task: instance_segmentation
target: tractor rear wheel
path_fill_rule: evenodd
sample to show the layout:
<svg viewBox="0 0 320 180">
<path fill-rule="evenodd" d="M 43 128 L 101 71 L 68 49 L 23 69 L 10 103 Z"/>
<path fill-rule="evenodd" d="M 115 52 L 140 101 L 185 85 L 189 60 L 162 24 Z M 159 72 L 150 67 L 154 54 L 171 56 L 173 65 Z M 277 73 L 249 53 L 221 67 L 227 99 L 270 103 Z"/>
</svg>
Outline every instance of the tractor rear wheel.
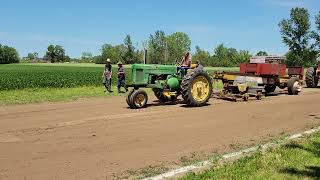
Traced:
<svg viewBox="0 0 320 180">
<path fill-rule="evenodd" d="M 299 78 L 297 77 L 291 77 L 288 81 L 287 88 L 288 86 L 288 94 L 291 95 L 297 95 L 300 91 L 301 93 L 302 87 L 302 85 Z"/>
<path fill-rule="evenodd" d="M 147 104 L 148 98 L 147 94 L 144 90 L 140 89 L 139 90 L 135 90 L 130 94 L 132 95 L 128 96 L 128 103 L 129 101 L 128 105 L 130 106 L 130 108 L 134 109 L 145 108 Z"/>
<path fill-rule="evenodd" d="M 212 92 L 212 79 L 210 78 L 208 73 L 202 70 L 195 70 L 188 73 L 186 74 L 183 79 L 181 84 L 182 96 L 182 97 L 187 105 L 190 106 L 197 107 L 205 105 L 209 100 L 211 96 Z"/>
<path fill-rule="evenodd" d="M 307 69 L 306 76 L 306 84 L 308 88 L 313 88 L 317 87 L 318 83 L 318 79 L 319 80 L 315 73 L 315 69 L 312 67 L 311 67 Z"/>
</svg>

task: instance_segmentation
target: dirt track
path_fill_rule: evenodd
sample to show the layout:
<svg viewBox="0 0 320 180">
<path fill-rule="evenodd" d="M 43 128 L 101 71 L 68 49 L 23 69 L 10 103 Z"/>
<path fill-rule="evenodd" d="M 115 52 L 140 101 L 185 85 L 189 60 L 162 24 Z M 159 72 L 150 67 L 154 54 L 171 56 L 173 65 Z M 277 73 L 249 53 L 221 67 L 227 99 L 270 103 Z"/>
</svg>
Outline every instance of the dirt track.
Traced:
<svg viewBox="0 0 320 180">
<path fill-rule="evenodd" d="M 165 164 L 171 164 L 178 162 L 180 158 L 194 152 L 202 152 L 206 153 L 230 151 L 233 144 L 251 145 L 274 137 L 283 133 L 293 133 L 318 125 L 320 121 L 320 89 L 305 89 L 304 94 L 297 96 L 282 96 L 270 97 L 260 101 L 253 101 L 236 103 L 212 99 L 209 106 L 198 108 L 186 108 L 179 104 L 175 105 L 157 106 L 156 102 L 146 109 L 136 110 L 128 110 L 123 97 L 82 100 L 74 102 L 0 107 L 0 179 L 24 179 L 28 180 L 59 179 L 112 179 L 114 174 L 118 174 L 126 170 L 142 168 L 148 165 Z"/>
</svg>

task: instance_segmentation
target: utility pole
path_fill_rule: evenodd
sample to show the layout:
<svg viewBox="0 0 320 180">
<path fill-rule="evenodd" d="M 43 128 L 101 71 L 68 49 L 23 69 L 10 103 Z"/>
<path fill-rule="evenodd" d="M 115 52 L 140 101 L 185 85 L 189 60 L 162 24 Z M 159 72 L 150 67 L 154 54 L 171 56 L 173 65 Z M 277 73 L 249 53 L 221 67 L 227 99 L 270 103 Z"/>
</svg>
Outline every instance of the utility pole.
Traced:
<svg viewBox="0 0 320 180">
<path fill-rule="evenodd" d="M 147 51 L 147 41 L 142 41 L 142 45 L 144 52 L 144 64 L 147 64 L 147 54 L 148 56 Z"/>
<path fill-rule="evenodd" d="M 165 41 L 165 63 L 167 63 L 168 59 L 168 48 L 167 41 Z"/>
</svg>

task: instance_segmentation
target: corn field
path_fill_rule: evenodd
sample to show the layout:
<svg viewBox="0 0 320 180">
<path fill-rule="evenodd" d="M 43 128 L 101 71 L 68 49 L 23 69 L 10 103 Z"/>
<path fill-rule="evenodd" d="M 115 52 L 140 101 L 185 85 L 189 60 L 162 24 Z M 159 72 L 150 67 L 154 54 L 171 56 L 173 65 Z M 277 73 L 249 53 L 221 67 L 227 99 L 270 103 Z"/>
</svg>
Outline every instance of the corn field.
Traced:
<svg viewBox="0 0 320 180">
<path fill-rule="evenodd" d="M 84 86 L 97 86 L 102 85 L 102 79 L 103 67 L 96 67 L 62 66 L 33 65 L 21 64 L 10 64 L 8 65 L 0 65 L 0 90 L 22 89 L 27 88 L 64 88 Z M 131 68 L 126 68 L 126 76 L 127 82 L 131 80 Z M 116 82 L 116 78 L 117 68 L 113 66 L 113 76 L 112 81 L 114 85 Z"/>
</svg>

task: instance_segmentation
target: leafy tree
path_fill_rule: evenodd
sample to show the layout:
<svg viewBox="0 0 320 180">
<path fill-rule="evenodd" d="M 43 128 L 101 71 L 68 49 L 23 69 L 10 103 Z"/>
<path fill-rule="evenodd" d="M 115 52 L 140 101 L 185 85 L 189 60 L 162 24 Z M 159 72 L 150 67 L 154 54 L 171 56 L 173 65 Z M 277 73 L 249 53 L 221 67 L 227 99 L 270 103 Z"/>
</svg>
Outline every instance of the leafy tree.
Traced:
<svg viewBox="0 0 320 180">
<path fill-rule="evenodd" d="M 255 55 L 258 56 L 268 56 L 268 53 L 265 51 L 260 51 Z"/>
<path fill-rule="evenodd" d="M 39 59 L 39 55 L 38 52 L 33 52 L 33 55 L 36 61 L 37 60 Z"/>
<path fill-rule="evenodd" d="M 70 61 L 70 57 L 65 54 L 65 51 L 63 47 L 59 45 L 49 45 L 47 49 L 47 51 L 44 58 L 48 60 L 52 63 L 57 62 L 61 62 Z"/>
<path fill-rule="evenodd" d="M 230 63 L 227 65 L 232 66 L 238 65 L 241 60 L 239 59 L 239 55 L 237 50 L 234 48 L 227 48 L 227 53 L 228 51 L 227 55 L 227 59 L 228 59 L 230 60 L 226 62 Z"/>
<path fill-rule="evenodd" d="M 71 60 L 71 58 L 67 55 L 65 55 L 64 58 L 63 62 L 70 62 Z"/>
<path fill-rule="evenodd" d="M 0 64 L 4 64 L 17 63 L 19 62 L 19 57 L 18 53 L 15 48 L 3 45 L 0 44 Z"/>
<path fill-rule="evenodd" d="M 144 50 L 136 50 L 135 54 L 136 58 L 135 56 L 135 62 L 133 63 L 142 63 L 144 59 Z"/>
<path fill-rule="evenodd" d="M 61 62 L 68 61 L 68 58 L 70 58 L 66 56 L 65 51 L 63 47 L 59 45 L 56 45 L 55 48 L 55 52 L 58 62 Z"/>
<path fill-rule="evenodd" d="M 290 15 L 290 19 L 282 20 L 279 25 L 281 29 L 282 39 L 283 37 L 283 42 L 288 46 L 290 50 L 300 52 L 308 47 L 308 43 L 310 38 L 310 23 L 308 10 L 304 8 L 293 8 L 291 11 Z"/>
<path fill-rule="evenodd" d="M 312 34 L 312 38 L 314 38 L 315 42 L 312 46 L 312 48 L 316 49 L 318 52 L 319 54 L 320 52 L 320 12 L 319 10 L 318 14 L 317 14 L 315 19 L 316 31 L 313 31 Z"/>
<path fill-rule="evenodd" d="M 32 52 L 34 53 L 28 53 L 27 57 L 23 59 L 25 59 L 25 61 L 30 61 L 28 62 L 32 61 L 35 62 L 33 61 L 38 61 L 39 60 L 38 53 L 36 52 Z"/>
<path fill-rule="evenodd" d="M 102 57 L 102 55 L 98 55 L 93 57 L 93 61 L 97 64 L 102 64 L 104 61 Z"/>
<path fill-rule="evenodd" d="M 290 18 L 282 20 L 279 24 L 280 30 L 282 37 L 283 42 L 289 47 L 290 52 L 288 53 L 287 60 L 288 65 L 306 65 L 311 63 L 315 61 L 315 57 L 311 57 L 314 53 L 309 43 L 312 34 L 310 30 L 311 24 L 309 18 L 309 14 L 307 9 L 303 8 L 291 8 Z"/>
<path fill-rule="evenodd" d="M 167 47 L 169 55 L 168 60 L 167 58 L 167 63 L 171 63 L 181 59 L 186 52 L 190 51 L 191 41 L 188 35 L 182 32 L 175 32 L 167 37 Z"/>
<path fill-rule="evenodd" d="M 34 54 L 32 53 L 28 53 L 27 58 L 30 60 L 34 60 L 35 58 Z"/>
<path fill-rule="evenodd" d="M 35 58 L 33 53 L 28 53 L 27 58 L 28 61 L 33 61 Z"/>
<path fill-rule="evenodd" d="M 135 48 L 132 44 L 132 41 L 130 35 L 127 35 L 124 40 L 124 44 L 126 48 L 126 51 L 124 55 L 124 59 L 125 63 L 130 64 L 134 64 L 132 63 L 136 62 L 137 57 L 135 53 Z"/>
<path fill-rule="evenodd" d="M 167 48 L 166 37 L 164 32 L 162 31 L 156 31 L 154 35 L 150 35 L 149 41 L 148 44 L 148 56 L 149 62 L 157 64 L 161 64 L 165 62 L 165 56 Z"/>
<path fill-rule="evenodd" d="M 53 45 L 49 45 L 47 49 L 47 51 L 44 57 L 44 59 L 51 61 L 53 64 L 56 60 L 54 59 L 56 58 L 55 51 L 55 46 Z"/>
<path fill-rule="evenodd" d="M 248 50 L 241 50 L 239 51 L 234 48 L 228 48 L 223 45 L 224 44 L 219 44 L 214 50 L 214 52 L 213 56 L 212 56 L 209 64 L 212 66 L 219 66 L 226 67 L 239 66 L 240 63 L 244 63 L 248 62 L 251 56 Z"/>
<path fill-rule="evenodd" d="M 307 67 L 314 66 L 316 63 L 316 59 L 318 52 L 313 50 L 307 49 L 306 50 L 302 52 L 302 56 L 297 55 L 297 54 L 292 51 L 287 52 L 286 57 L 286 64 L 290 66 L 294 66 L 298 64 L 294 62 L 300 62 L 301 59 L 309 60 L 310 61 L 304 61 L 303 64 L 299 64 Z M 310 60 L 308 59 L 311 59 L 311 62 Z"/>
<path fill-rule="evenodd" d="M 127 62 L 125 61 L 125 57 L 127 50 L 127 49 L 124 44 L 113 46 L 110 44 L 104 44 L 101 49 L 102 53 L 101 58 L 97 59 L 99 60 L 95 62 L 98 63 L 106 63 L 106 61 L 108 58 L 112 61 L 110 62 L 116 64 L 118 61 Z"/>
<path fill-rule="evenodd" d="M 196 50 L 194 55 L 193 56 L 193 60 L 196 61 L 198 60 L 199 61 L 204 65 L 207 66 L 211 65 L 210 62 L 210 53 L 207 51 L 202 50 L 199 46 L 196 46 L 195 48 Z"/>
<path fill-rule="evenodd" d="M 232 66 L 232 62 L 230 58 L 229 59 L 230 53 L 226 47 L 222 44 L 218 45 L 214 50 L 213 60 L 213 64 L 211 65 L 216 66 Z"/>
<path fill-rule="evenodd" d="M 240 50 L 238 53 L 237 58 L 237 62 L 236 66 L 237 66 L 241 63 L 248 63 L 251 57 L 251 55 L 249 51 L 245 50 Z"/>
<path fill-rule="evenodd" d="M 80 60 L 78 61 L 82 62 L 87 63 L 93 62 L 93 56 L 91 52 L 83 52 Z"/>
<path fill-rule="evenodd" d="M 142 58 L 143 54 L 140 54 L 144 52 L 142 51 L 136 50 L 131 39 L 130 35 L 127 35 L 124 40 L 124 44 L 115 45 L 115 46 L 111 44 L 104 44 L 101 49 L 101 56 L 94 58 L 95 63 L 105 63 L 108 58 L 111 60 L 111 63 L 118 63 L 116 62 L 121 61 L 124 63 L 128 64 L 132 64 L 138 62 L 143 59 Z"/>
</svg>

